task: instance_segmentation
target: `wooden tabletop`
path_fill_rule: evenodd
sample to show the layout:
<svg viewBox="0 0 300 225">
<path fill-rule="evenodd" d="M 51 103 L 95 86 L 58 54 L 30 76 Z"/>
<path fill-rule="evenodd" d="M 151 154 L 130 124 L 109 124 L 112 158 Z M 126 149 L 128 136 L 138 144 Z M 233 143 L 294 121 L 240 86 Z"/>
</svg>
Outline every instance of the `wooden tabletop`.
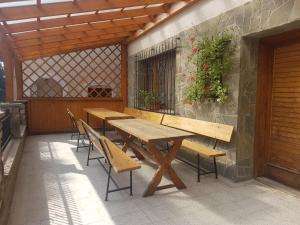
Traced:
<svg viewBox="0 0 300 225">
<path fill-rule="evenodd" d="M 109 121 L 110 124 L 116 128 L 125 132 L 145 142 L 155 142 L 168 141 L 178 139 L 183 139 L 189 137 L 194 136 L 194 134 L 184 131 L 179 130 L 174 128 L 168 127 L 150 122 L 140 119 L 128 119 L 124 120 L 117 120 Z"/>
<path fill-rule="evenodd" d="M 118 119 L 133 118 L 133 116 L 123 113 L 119 112 L 104 108 L 84 108 L 84 111 L 90 114 L 103 120 Z"/>
</svg>

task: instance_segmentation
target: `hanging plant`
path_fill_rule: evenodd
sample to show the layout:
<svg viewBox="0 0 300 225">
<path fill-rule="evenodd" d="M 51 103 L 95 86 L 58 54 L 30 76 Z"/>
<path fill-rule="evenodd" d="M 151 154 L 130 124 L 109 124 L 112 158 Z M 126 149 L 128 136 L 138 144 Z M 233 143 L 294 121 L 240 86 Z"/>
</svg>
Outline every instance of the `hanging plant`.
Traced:
<svg viewBox="0 0 300 225">
<path fill-rule="evenodd" d="M 211 38 L 207 37 L 207 36 L 197 40 L 193 37 L 191 38 L 192 48 L 192 52 L 189 58 L 189 63 L 192 67 L 191 74 L 191 79 L 192 83 L 186 90 L 186 100 L 191 103 L 198 102 L 202 102 L 206 99 L 213 99 L 219 102 L 224 103 L 228 98 L 228 90 L 227 86 L 223 84 L 222 79 L 225 75 L 229 73 L 232 66 L 232 56 L 234 52 L 234 47 L 232 43 L 232 35 L 227 33 L 220 33 Z"/>
</svg>

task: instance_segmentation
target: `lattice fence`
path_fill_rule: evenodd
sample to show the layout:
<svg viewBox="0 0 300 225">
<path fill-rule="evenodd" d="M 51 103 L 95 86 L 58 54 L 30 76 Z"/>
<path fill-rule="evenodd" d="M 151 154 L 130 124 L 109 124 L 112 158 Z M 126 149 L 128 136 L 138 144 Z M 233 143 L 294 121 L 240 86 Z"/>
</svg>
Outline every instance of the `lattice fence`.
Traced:
<svg viewBox="0 0 300 225">
<path fill-rule="evenodd" d="M 24 61 L 22 65 L 23 73 L 23 96 L 26 97 L 120 97 L 121 79 L 121 45 L 112 45 L 110 46 L 104 47 L 48 57 L 32 60 Z"/>
</svg>

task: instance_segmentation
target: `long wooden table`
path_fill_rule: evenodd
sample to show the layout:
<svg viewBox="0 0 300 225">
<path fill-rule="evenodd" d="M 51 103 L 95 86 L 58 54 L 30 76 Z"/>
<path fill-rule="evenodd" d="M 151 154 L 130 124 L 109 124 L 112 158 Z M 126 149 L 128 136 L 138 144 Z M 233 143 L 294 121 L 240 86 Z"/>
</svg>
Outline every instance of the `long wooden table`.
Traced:
<svg viewBox="0 0 300 225">
<path fill-rule="evenodd" d="M 155 191 L 173 187 L 180 189 L 186 188 L 185 184 L 182 181 L 177 175 L 170 163 L 175 159 L 177 151 L 179 150 L 183 139 L 189 137 L 194 136 L 194 134 L 173 128 L 160 125 L 143 120 L 139 119 L 128 119 L 124 120 L 112 120 L 108 123 L 115 127 L 118 132 L 122 138 L 124 142 L 123 151 L 126 151 L 129 146 L 138 158 L 142 159 L 145 157 L 155 162 L 159 166 L 144 193 L 143 196 L 148 196 L 153 195 Z M 158 144 L 165 143 L 170 141 L 174 142 L 167 153 L 163 153 L 158 149 Z M 157 186 L 159 185 L 164 174 L 168 175 L 173 184 L 166 185 L 162 186 Z M 137 139 L 141 141 L 145 144 L 147 148 L 140 147 L 133 141 Z"/>
<path fill-rule="evenodd" d="M 84 108 L 84 110 L 87 114 L 87 122 L 89 125 L 89 119 L 90 115 L 94 116 L 102 120 L 102 130 L 104 137 L 105 135 L 106 127 L 106 123 L 108 120 L 123 119 L 133 118 L 133 116 L 123 113 L 111 110 L 104 108 Z"/>
</svg>

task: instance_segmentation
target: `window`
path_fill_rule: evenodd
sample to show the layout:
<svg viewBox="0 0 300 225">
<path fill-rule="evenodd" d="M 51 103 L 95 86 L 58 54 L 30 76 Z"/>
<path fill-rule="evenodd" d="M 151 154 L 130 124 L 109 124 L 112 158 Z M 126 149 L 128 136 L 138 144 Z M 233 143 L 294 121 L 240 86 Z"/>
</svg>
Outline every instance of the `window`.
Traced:
<svg viewBox="0 0 300 225">
<path fill-rule="evenodd" d="M 163 47 L 158 47 L 158 49 L 153 49 L 148 53 L 142 53 L 136 57 L 136 77 L 135 90 L 136 90 L 134 103 L 136 108 L 145 110 L 161 112 L 169 114 L 175 114 L 175 86 L 176 64 L 176 44 L 172 43 L 172 44 L 163 49 Z"/>
</svg>

